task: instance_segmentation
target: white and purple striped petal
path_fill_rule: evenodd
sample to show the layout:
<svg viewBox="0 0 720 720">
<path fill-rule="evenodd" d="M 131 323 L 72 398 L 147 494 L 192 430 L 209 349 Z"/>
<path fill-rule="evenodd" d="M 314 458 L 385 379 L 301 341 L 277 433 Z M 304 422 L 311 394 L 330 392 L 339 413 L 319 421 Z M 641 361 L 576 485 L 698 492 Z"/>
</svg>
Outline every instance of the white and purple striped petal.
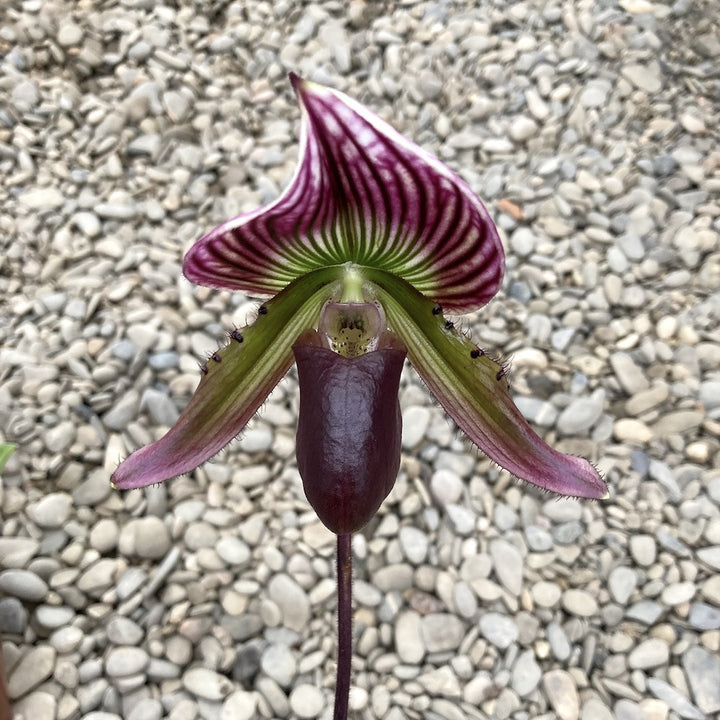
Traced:
<svg viewBox="0 0 720 720">
<path fill-rule="evenodd" d="M 189 251 L 184 262 L 184 274 L 194 282 L 260 294 L 275 294 L 297 277 L 316 268 L 348 263 L 393 272 L 448 309 L 462 312 L 480 307 L 495 295 L 502 279 L 505 259 L 497 231 L 484 206 L 464 182 L 437 159 L 409 141 L 360 104 L 340 92 L 291 76 L 302 110 L 300 155 L 295 175 L 281 197 L 269 206 L 227 221 L 199 240 Z"/>
</svg>

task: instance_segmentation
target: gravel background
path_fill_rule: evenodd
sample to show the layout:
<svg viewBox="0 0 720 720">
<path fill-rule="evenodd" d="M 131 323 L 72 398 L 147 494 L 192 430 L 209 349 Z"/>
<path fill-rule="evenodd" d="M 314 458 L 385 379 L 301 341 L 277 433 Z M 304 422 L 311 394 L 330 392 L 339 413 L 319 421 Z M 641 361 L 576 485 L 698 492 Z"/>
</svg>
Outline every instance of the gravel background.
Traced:
<svg viewBox="0 0 720 720">
<path fill-rule="evenodd" d="M 292 371 L 237 443 L 191 475 L 142 492 L 112 492 L 107 480 L 118 460 L 171 425 L 199 379 L 198 364 L 223 341 L 225 331 L 252 318 L 256 304 L 241 295 L 193 287 L 180 276 L 181 258 L 191 242 L 221 220 L 275 198 L 295 167 L 298 110 L 285 75 L 290 71 L 346 90 L 456 169 L 485 200 L 503 232 L 509 263 L 503 291 L 485 310 L 462 321 L 485 350 L 512 358 L 512 383 L 523 411 L 553 444 L 596 461 L 612 487 L 613 498 L 601 503 L 556 500 L 512 480 L 467 444 L 408 369 L 402 387 L 405 455 L 397 486 L 371 526 L 353 539 L 356 558 L 353 719 L 559 718 L 563 720 L 710 718 L 720 711 L 720 155 L 720 13 L 716 0 L 529 0 L 518 2 L 200 2 L 11 0 L 0 8 L 0 292 L 0 438 L 20 444 L 0 484 L 0 633 L 18 718 L 29 720 L 329 718 L 334 686 L 334 541 L 306 505 L 294 463 L 295 375 Z"/>
</svg>

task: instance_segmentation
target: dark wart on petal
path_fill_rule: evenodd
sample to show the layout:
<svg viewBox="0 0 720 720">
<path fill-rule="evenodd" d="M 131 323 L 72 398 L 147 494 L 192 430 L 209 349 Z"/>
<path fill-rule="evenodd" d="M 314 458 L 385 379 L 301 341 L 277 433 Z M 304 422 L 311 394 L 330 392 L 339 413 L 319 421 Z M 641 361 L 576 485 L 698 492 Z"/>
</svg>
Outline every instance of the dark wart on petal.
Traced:
<svg viewBox="0 0 720 720">
<path fill-rule="evenodd" d="M 338 534 L 355 532 L 368 523 L 393 487 L 400 464 L 401 440 L 401 414 L 398 399 L 400 377 L 406 353 L 401 343 L 391 336 L 383 336 L 378 349 L 355 357 L 345 357 L 325 347 L 321 336 L 313 330 L 303 334 L 293 347 L 298 370 L 300 393 L 300 404 L 297 435 L 297 461 L 307 498 L 321 520 L 331 531 Z"/>
</svg>

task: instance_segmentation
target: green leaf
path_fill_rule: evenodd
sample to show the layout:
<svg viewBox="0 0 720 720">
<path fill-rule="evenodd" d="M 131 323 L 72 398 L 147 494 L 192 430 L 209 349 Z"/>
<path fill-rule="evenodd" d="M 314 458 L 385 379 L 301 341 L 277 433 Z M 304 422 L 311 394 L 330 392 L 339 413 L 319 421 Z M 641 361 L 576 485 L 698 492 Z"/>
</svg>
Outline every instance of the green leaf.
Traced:
<svg viewBox="0 0 720 720">
<path fill-rule="evenodd" d="M 7 461 L 17 447 L 17 445 L 10 443 L 2 443 L 0 446 L 0 471 L 2 471 Z"/>
</svg>

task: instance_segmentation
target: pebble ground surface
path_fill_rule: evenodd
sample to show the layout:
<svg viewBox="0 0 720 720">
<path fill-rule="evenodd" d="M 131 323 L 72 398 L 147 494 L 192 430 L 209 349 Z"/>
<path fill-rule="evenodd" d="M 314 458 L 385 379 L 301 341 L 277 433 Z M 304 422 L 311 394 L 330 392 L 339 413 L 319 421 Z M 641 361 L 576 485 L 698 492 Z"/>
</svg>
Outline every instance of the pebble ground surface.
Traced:
<svg viewBox="0 0 720 720">
<path fill-rule="evenodd" d="M 0 9 L 0 438 L 19 444 L 0 485 L 0 632 L 16 717 L 28 720 L 248 720 L 252 718 L 330 718 L 333 697 L 335 645 L 334 540 L 307 506 L 294 462 L 297 378 L 292 370 L 239 439 L 218 457 L 190 475 L 147 490 L 118 493 L 107 482 L 120 457 L 164 433 L 188 401 L 205 357 L 254 316 L 256 299 L 192 286 L 181 277 L 181 260 L 190 243 L 220 221 L 274 199 L 291 176 L 297 155 L 298 109 L 286 77 L 289 71 L 346 90 L 455 169 L 482 196 L 500 227 L 509 257 L 503 291 L 489 306 L 459 322 L 486 351 L 511 359 L 513 391 L 523 412 L 554 446 L 591 458 L 606 476 L 613 496 L 603 503 L 551 498 L 501 472 L 458 433 L 409 368 L 403 378 L 404 457 L 396 487 L 372 523 L 355 538 L 355 641 L 351 719 L 702 720 L 720 713 L 720 75 L 720 8 L 714 0 L 578 0 L 345 2 L 9 0 Z"/>
</svg>

